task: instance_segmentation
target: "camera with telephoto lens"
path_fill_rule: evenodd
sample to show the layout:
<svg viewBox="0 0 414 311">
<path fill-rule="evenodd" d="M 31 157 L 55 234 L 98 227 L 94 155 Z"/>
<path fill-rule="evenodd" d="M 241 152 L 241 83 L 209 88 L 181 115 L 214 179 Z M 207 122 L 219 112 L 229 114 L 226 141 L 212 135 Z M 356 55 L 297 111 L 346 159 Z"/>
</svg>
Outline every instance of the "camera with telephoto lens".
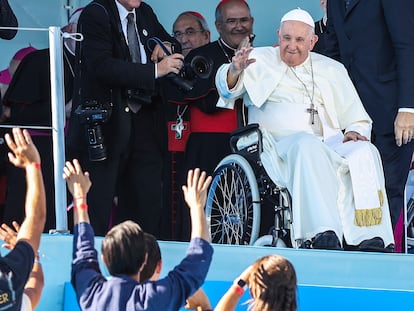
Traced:
<svg viewBox="0 0 414 311">
<path fill-rule="evenodd" d="M 107 157 L 107 152 L 106 147 L 104 143 L 104 138 L 101 125 L 109 120 L 112 112 L 112 103 L 105 104 L 99 103 L 95 100 L 90 100 L 83 103 L 76 108 L 75 113 L 78 116 L 80 123 L 85 125 L 86 132 L 86 137 L 88 145 L 88 152 L 90 161 L 104 161 Z"/>
<path fill-rule="evenodd" d="M 185 63 L 179 74 L 170 73 L 167 77 L 181 90 L 185 92 L 191 91 L 194 87 L 198 78 L 203 79 L 207 79 L 211 76 L 213 69 L 213 62 L 210 58 L 200 55 L 196 55 L 189 63 Z"/>
<path fill-rule="evenodd" d="M 211 58 L 201 55 L 197 55 L 192 59 L 190 63 L 185 65 L 184 67 L 186 78 L 192 80 L 198 78 L 203 79 L 207 79 L 211 76 L 213 69 L 213 62 Z"/>
</svg>

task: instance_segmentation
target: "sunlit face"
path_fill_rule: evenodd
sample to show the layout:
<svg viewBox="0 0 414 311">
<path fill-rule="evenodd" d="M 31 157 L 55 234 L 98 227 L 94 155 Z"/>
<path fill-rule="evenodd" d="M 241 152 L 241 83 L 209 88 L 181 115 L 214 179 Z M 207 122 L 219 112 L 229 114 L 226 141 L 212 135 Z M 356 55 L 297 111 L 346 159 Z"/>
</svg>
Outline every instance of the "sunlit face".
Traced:
<svg viewBox="0 0 414 311">
<path fill-rule="evenodd" d="M 134 9 L 139 7 L 140 6 L 142 1 L 140 0 L 117 0 L 119 3 L 127 9 L 127 11 L 130 11 Z"/>
<path fill-rule="evenodd" d="M 307 58 L 310 52 L 313 48 L 318 39 L 317 35 L 314 35 L 312 27 L 302 22 L 298 21 L 286 21 L 282 23 L 281 28 L 278 32 L 280 49 L 280 54 L 282 61 L 283 61 L 290 66 L 297 66 L 303 63 Z"/>
<path fill-rule="evenodd" d="M 241 2 L 234 2 L 230 1 L 230 2 L 223 4 L 221 8 L 222 16 L 222 20 L 216 22 L 215 24 L 218 32 L 225 43 L 234 48 L 237 48 L 240 43 L 244 38 L 252 33 L 254 19 L 250 15 L 250 13 L 246 5 Z"/>
<path fill-rule="evenodd" d="M 173 35 L 181 45 L 182 49 L 182 54 L 185 56 L 193 49 L 204 45 L 210 42 L 210 31 L 201 29 L 201 26 L 197 19 L 193 16 L 185 15 L 181 15 L 174 24 Z"/>
</svg>

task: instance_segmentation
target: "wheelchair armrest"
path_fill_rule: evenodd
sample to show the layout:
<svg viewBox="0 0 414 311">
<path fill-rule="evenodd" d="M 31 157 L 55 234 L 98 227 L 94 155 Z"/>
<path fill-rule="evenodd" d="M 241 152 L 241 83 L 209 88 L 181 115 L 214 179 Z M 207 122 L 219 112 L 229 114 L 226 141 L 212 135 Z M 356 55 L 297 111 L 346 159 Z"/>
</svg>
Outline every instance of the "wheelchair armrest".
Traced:
<svg viewBox="0 0 414 311">
<path fill-rule="evenodd" d="M 262 143 L 262 134 L 258 123 L 253 123 L 255 124 L 250 124 L 244 127 L 234 130 L 230 135 L 230 147 L 233 153 L 237 153 L 240 149 L 237 145 L 238 141 L 243 137 L 247 137 L 252 134 L 255 133 L 257 134 L 257 141 L 254 143 L 257 144 L 257 149 L 260 155 L 263 150 Z M 255 144 L 250 144 L 253 145 Z"/>
</svg>

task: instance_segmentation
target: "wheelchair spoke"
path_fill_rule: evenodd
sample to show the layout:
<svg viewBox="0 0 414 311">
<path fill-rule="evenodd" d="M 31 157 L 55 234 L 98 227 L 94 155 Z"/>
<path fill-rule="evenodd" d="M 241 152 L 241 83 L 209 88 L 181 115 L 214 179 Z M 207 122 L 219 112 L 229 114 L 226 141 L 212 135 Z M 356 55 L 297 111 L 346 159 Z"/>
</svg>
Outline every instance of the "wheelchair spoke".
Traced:
<svg viewBox="0 0 414 311">
<path fill-rule="evenodd" d="M 234 164 L 224 167 L 215 177 L 214 188 L 214 195 L 212 199 L 212 209 L 210 217 L 210 226 L 213 243 L 234 244 L 248 244 L 251 238 L 252 220 L 252 200 L 249 183 L 245 174 L 239 165 Z"/>
<path fill-rule="evenodd" d="M 289 193 L 286 188 L 276 185 L 270 180 L 263 168 L 254 159 L 245 157 L 245 154 L 232 154 L 225 157 L 218 165 L 213 175 L 213 179 L 209 190 L 206 207 L 206 215 L 211 237 L 213 243 L 228 244 L 253 245 L 259 236 L 261 221 L 261 208 L 271 208 L 275 211 L 274 224 L 267 232 L 272 232 L 273 238 L 284 238 L 288 233 L 293 240 L 292 211 L 292 202 Z M 294 245 L 293 241 L 286 243 Z M 266 220 L 267 224 L 270 220 Z"/>
</svg>

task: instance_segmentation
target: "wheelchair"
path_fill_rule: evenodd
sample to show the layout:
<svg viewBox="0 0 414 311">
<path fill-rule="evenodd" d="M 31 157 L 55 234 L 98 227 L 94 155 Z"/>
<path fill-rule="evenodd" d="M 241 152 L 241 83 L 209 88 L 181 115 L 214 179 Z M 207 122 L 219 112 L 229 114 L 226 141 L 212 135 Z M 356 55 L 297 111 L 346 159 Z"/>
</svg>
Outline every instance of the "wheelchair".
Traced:
<svg viewBox="0 0 414 311">
<path fill-rule="evenodd" d="M 230 146 L 232 153 L 221 160 L 213 174 L 213 179 L 208 194 L 206 206 L 206 215 L 212 243 L 223 244 L 248 245 L 298 248 L 302 245 L 302 241 L 293 241 L 292 210 L 292 199 L 287 189 L 275 184 L 268 176 L 260 160 L 260 155 L 263 151 L 262 134 L 257 123 L 233 131 L 230 140 Z M 262 228 L 268 217 L 262 218 L 263 211 L 269 213 L 269 208 L 274 209 L 269 214 L 274 216 L 269 228 Z M 261 231 L 265 234 L 259 237 Z"/>
</svg>

